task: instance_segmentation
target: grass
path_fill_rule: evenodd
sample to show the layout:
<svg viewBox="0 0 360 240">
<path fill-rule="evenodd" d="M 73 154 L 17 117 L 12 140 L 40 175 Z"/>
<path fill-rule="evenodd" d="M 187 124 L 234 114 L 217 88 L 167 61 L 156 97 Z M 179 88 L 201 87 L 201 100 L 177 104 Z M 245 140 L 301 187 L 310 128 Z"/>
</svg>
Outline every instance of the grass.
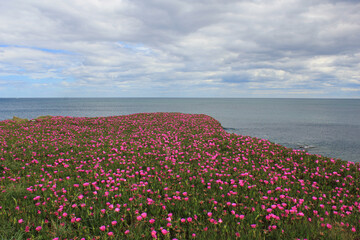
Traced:
<svg viewBox="0 0 360 240">
<path fill-rule="evenodd" d="M 43 116 L 32 120 L 16 118 L 0 122 L 0 239 L 227 239 L 360 239 L 360 189 L 360 164 L 325 157 L 283 147 L 266 140 L 226 133 L 218 121 L 208 116 L 174 113 L 144 113 L 124 116 L 85 118 Z"/>
</svg>

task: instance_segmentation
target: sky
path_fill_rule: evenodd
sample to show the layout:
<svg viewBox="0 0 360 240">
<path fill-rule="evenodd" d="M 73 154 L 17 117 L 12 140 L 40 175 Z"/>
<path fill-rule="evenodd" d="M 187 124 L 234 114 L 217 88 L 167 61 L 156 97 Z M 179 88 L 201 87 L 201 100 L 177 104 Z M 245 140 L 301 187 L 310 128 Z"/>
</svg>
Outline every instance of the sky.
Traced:
<svg viewBox="0 0 360 240">
<path fill-rule="evenodd" d="M 59 1 L 39 0 L 0 0 L 0 98 L 15 97 L 233 97 L 290 98 L 360 98 L 360 0 L 355 0 L 174 0 L 63 0 Z"/>
</svg>

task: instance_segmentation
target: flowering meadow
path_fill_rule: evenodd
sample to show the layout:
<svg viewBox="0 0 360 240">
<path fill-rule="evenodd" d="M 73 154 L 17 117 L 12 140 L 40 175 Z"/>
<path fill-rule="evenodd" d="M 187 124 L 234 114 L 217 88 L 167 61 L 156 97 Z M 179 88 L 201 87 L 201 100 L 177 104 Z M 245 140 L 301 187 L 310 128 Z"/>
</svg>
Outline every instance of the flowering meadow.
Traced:
<svg viewBox="0 0 360 240">
<path fill-rule="evenodd" d="M 175 113 L 144 113 L 124 116 L 91 118 L 49 117 L 24 121 L 5 120 L 0 122 L 0 239 L 208 239 L 360 239 L 360 163 L 346 162 L 283 147 L 266 140 L 226 133 L 219 122 L 209 116 Z"/>
</svg>

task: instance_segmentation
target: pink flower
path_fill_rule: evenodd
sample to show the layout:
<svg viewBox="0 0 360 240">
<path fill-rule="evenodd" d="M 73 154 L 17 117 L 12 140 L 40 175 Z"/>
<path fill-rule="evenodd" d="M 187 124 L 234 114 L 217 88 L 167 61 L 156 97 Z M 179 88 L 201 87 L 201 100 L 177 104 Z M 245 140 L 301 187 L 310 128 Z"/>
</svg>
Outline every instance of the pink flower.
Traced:
<svg viewBox="0 0 360 240">
<path fill-rule="evenodd" d="M 19 219 L 18 222 L 20 224 L 24 222 L 23 219 Z"/>
<path fill-rule="evenodd" d="M 146 214 L 145 212 L 141 214 L 142 219 L 143 218 L 146 218 L 147 216 L 147 212 Z"/>
<path fill-rule="evenodd" d="M 137 216 L 137 220 L 140 221 L 142 220 L 142 216 Z"/>
<path fill-rule="evenodd" d="M 332 227 L 332 225 L 328 223 L 327 225 L 326 225 L 328 229 L 331 229 Z"/>
<path fill-rule="evenodd" d="M 352 227 L 351 231 L 354 232 L 356 232 L 356 228 L 354 227 Z"/>
<path fill-rule="evenodd" d="M 165 229 L 162 229 L 161 232 L 164 236 L 165 235 L 169 232 Z"/>
<path fill-rule="evenodd" d="M 253 228 L 256 228 L 256 224 L 251 224 L 252 229 Z"/>
<path fill-rule="evenodd" d="M 35 200 L 35 201 L 40 199 L 42 197 L 39 196 L 37 196 L 32 199 Z"/>
<path fill-rule="evenodd" d="M 130 233 L 130 232 L 131 231 L 127 230 L 124 232 L 126 235 Z"/>
<path fill-rule="evenodd" d="M 213 215 L 211 214 L 213 213 L 209 212 L 206 214 L 210 217 Z"/>
<path fill-rule="evenodd" d="M 155 221 L 155 219 L 151 219 L 150 218 L 149 223 L 153 224 Z"/>
<path fill-rule="evenodd" d="M 42 227 L 40 226 L 39 226 L 34 229 L 37 231 L 41 231 Z"/>
<path fill-rule="evenodd" d="M 117 221 L 112 221 L 111 223 L 114 227 L 117 223 Z"/>
<path fill-rule="evenodd" d="M 108 236 L 113 236 L 115 234 L 112 232 L 108 232 Z"/>
<path fill-rule="evenodd" d="M 106 227 L 104 225 L 98 228 L 102 231 L 105 231 Z"/>
</svg>

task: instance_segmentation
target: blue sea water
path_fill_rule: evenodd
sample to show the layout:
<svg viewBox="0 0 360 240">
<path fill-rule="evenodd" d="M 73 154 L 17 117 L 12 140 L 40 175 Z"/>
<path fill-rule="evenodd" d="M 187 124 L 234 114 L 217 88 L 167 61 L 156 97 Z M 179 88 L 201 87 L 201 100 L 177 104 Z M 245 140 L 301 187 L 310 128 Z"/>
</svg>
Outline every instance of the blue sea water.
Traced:
<svg viewBox="0 0 360 240">
<path fill-rule="evenodd" d="M 209 115 L 218 120 L 228 132 L 255 137 L 268 139 L 273 142 L 296 149 L 303 149 L 311 153 L 319 154 L 333 158 L 339 158 L 349 161 L 360 162 L 360 99 L 277 99 L 217 98 L 46 98 L 12 99 L 0 98 L 0 120 L 10 119 L 14 116 L 31 119 L 42 115 L 88 117 L 124 115 L 143 112 L 175 112 L 205 114 Z"/>
</svg>

